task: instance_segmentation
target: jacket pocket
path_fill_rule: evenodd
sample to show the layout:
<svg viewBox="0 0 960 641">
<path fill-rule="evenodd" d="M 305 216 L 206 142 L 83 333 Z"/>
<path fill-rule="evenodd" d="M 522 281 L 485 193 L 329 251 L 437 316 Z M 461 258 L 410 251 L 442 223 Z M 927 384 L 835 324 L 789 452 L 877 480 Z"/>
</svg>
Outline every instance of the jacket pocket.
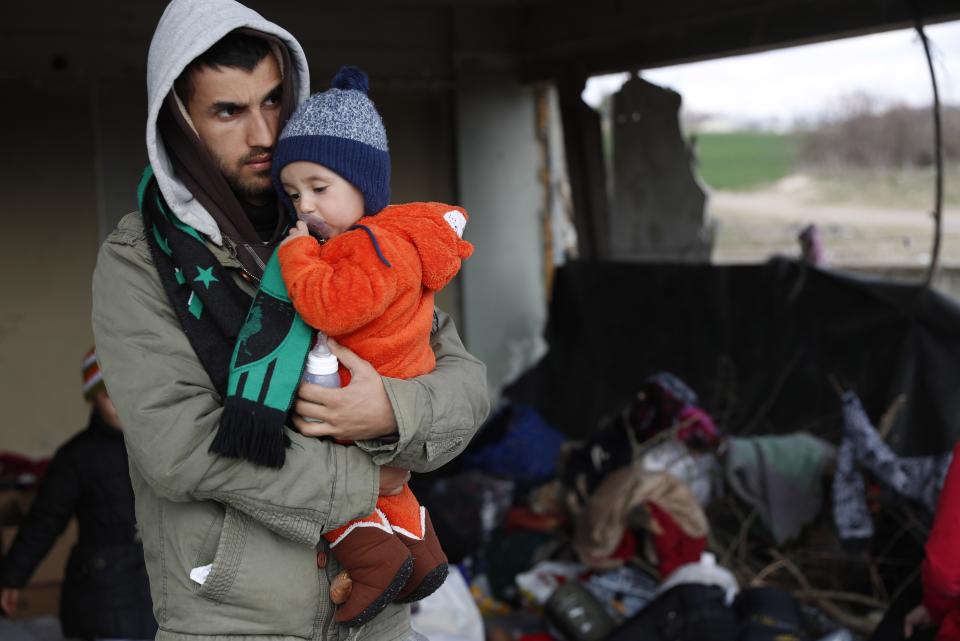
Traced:
<svg viewBox="0 0 960 641">
<path fill-rule="evenodd" d="M 208 564 L 207 572 L 195 573 L 192 581 L 195 601 L 192 605 L 184 604 L 184 612 L 189 612 L 188 620 L 169 629 L 197 634 L 282 635 L 311 638 L 321 608 L 322 571 L 318 570 L 316 549 L 284 539 L 247 515 L 227 505 L 224 510 L 218 538 L 215 527 L 202 541 L 193 570 Z"/>
<path fill-rule="evenodd" d="M 221 603 L 232 587 L 241 564 L 245 543 L 250 526 L 249 518 L 233 508 L 227 507 L 225 511 L 224 519 L 212 564 L 208 573 L 201 573 L 205 578 L 198 588 L 198 595 L 217 603 Z"/>
</svg>

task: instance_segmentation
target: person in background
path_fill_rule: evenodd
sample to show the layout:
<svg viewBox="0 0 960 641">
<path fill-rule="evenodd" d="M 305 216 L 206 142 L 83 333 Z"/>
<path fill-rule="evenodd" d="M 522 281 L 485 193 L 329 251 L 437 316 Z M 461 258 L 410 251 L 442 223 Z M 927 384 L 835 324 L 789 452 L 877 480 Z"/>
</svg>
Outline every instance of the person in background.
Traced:
<svg viewBox="0 0 960 641">
<path fill-rule="evenodd" d="M 122 430 L 117 413 L 104 385 L 95 352 L 92 348 L 86 355 L 83 364 L 83 393 L 91 408 L 88 425 L 58 449 L 19 528 L 9 551 L 0 561 L 0 605 L 9 614 L 16 611 L 20 598 L 20 589 L 27 585 L 34 571 L 75 516 L 78 523 L 78 537 L 67 562 L 60 603 L 60 619 L 64 637 L 88 640 L 115 639 L 153 639 L 157 629 L 152 606 L 142 547 L 136 528 L 133 497 Z"/>
</svg>

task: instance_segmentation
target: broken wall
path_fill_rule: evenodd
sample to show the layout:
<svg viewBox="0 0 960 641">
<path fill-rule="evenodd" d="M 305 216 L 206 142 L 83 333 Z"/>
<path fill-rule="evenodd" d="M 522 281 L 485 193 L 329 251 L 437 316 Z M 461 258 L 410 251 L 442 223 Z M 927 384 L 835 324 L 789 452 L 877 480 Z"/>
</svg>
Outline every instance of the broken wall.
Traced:
<svg viewBox="0 0 960 641">
<path fill-rule="evenodd" d="M 694 174 L 692 157 L 680 128 L 679 117 L 681 98 L 678 93 L 637 78 L 630 79 L 614 97 L 609 133 L 612 150 L 612 206 L 610 216 L 610 259 L 619 260 L 709 262 L 714 232 L 706 214 L 707 190 Z"/>
</svg>

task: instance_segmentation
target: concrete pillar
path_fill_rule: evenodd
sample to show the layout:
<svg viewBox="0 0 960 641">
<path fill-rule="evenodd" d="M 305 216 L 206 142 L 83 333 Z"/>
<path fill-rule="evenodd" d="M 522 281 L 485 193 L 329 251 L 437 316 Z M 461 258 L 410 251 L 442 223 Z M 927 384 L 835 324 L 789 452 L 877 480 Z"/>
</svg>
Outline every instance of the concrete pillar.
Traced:
<svg viewBox="0 0 960 641">
<path fill-rule="evenodd" d="M 574 222 L 578 238 L 578 256 L 583 260 L 606 260 L 610 258 L 610 216 L 601 122 L 599 115 L 581 99 L 586 79 L 583 75 L 572 70 L 557 81 L 558 103 L 562 119 L 567 169 L 571 191 Z"/>
<path fill-rule="evenodd" d="M 465 326 L 461 330 L 469 349 L 487 364 L 491 392 L 496 398 L 504 382 L 537 359 L 543 350 L 541 334 L 545 316 L 543 212 L 545 200 L 544 186 L 539 177 L 543 161 L 536 130 L 536 102 L 534 89 L 520 84 L 508 73 L 496 73 L 462 80 L 457 95 L 458 168 L 460 200 L 471 216 L 464 236 L 476 245 L 475 255 L 466 262 L 463 273 L 463 291 Z"/>
</svg>

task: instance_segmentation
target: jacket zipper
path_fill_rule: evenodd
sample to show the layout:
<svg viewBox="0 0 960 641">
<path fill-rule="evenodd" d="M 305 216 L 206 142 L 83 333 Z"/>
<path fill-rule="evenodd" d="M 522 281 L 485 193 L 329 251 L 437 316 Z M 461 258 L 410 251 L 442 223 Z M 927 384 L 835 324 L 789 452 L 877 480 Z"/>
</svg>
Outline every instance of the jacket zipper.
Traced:
<svg viewBox="0 0 960 641">
<path fill-rule="evenodd" d="M 248 245 L 244 244 L 243 247 L 247 252 L 248 254 L 252 256 L 255 262 L 261 270 L 265 269 L 265 263 L 259 258 L 258 254 L 251 249 Z"/>
<path fill-rule="evenodd" d="M 249 283 L 259 286 L 261 279 L 247 269 L 239 259 L 238 254 L 238 245 L 231 239 L 224 234 L 223 239 L 224 245 L 232 257 L 239 265 L 241 273 L 245 275 L 244 279 Z M 246 251 L 253 256 L 256 263 L 263 270 L 265 266 L 256 253 L 251 250 L 246 246 L 242 246 Z"/>
</svg>

